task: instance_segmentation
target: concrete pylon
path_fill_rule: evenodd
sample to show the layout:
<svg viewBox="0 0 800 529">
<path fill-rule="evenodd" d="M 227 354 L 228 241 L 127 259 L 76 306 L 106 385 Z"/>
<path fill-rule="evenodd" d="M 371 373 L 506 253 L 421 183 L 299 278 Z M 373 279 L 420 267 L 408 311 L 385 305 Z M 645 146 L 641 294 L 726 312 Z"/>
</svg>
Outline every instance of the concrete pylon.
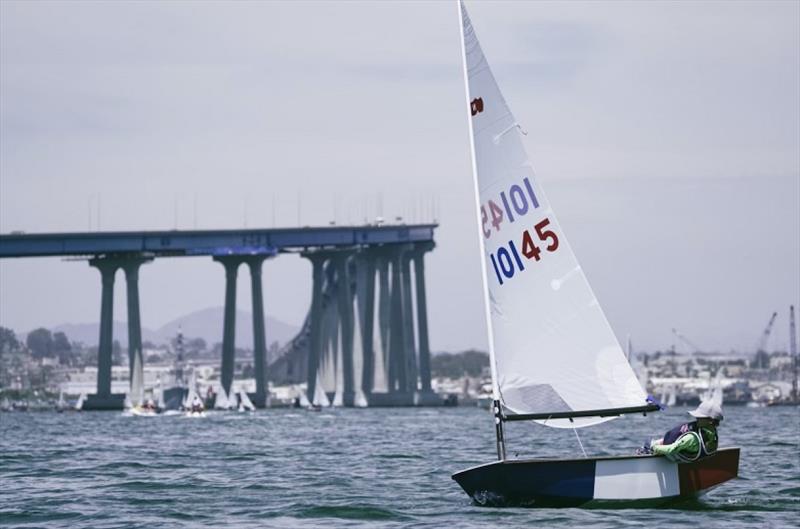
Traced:
<svg viewBox="0 0 800 529">
<path fill-rule="evenodd" d="M 362 336 L 362 351 L 363 355 L 361 388 L 364 394 L 368 399 L 374 388 L 375 359 L 374 344 L 375 288 L 376 254 L 367 249 L 360 253 L 359 273 L 363 275 L 362 283 L 363 289 L 359 303 L 360 325 Z"/>
<path fill-rule="evenodd" d="M 408 251 L 402 254 L 401 262 L 402 266 L 401 272 L 402 276 L 403 302 L 403 327 L 405 348 L 404 353 L 405 368 L 407 376 L 407 385 L 405 390 L 411 392 L 416 392 L 418 389 L 417 357 L 416 353 L 413 312 L 414 312 L 411 285 L 411 281 L 410 262 L 412 258 L 412 252 Z"/>
<path fill-rule="evenodd" d="M 434 242 L 428 243 L 418 243 L 414 245 L 413 256 L 415 268 L 416 295 L 417 307 L 417 323 L 419 346 L 419 373 L 421 388 L 420 403 L 426 404 L 434 397 L 438 402 L 439 398 L 433 392 L 431 386 L 430 351 L 429 344 L 425 279 L 424 262 L 424 253 L 431 251 L 435 246 Z"/>
<path fill-rule="evenodd" d="M 386 251 L 381 251 L 379 255 L 377 266 L 378 272 L 378 329 L 381 346 L 382 362 L 386 374 L 384 374 L 387 391 L 391 391 L 394 386 L 394 367 L 391 362 L 390 347 L 391 307 L 390 272 L 390 257 Z"/>
<path fill-rule="evenodd" d="M 391 264 L 391 317 L 390 340 L 390 375 L 394 367 L 394 384 L 389 391 L 405 392 L 408 387 L 407 364 L 405 360 L 406 348 L 406 334 L 404 328 L 404 305 L 402 279 L 402 255 L 405 249 L 394 247 Z"/>
<path fill-rule="evenodd" d="M 115 274 L 121 267 L 126 273 L 127 294 L 129 370 L 132 381 L 134 377 L 134 369 L 139 369 L 139 375 L 143 375 L 143 366 L 139 295 L 138 288 L 138 271 L 140 266 L 153 259 L 134 254 L 128 255 L 96 257 L 89 260 L 89 264 L 100 271 L 102 282 L 101 310 L 98 355 L 97 390 L 95 394 L 88 395 L 82 409 L 87 410 L 106 410 L 123 409 L 126 394 L 111 394 L 111 382 L 113 343 L 113 306 Z"/>
<path fill-rule="evenodd" d="M 138 287 L 139 271 L 141 265 L 151 261 L 151 258 L 131 258 L 120 261 L 120 267 L 124 270 L 126 278 L 127 307 L 128 317 L 128 346 L 130 382 L 132 387 L 133 379 L 144 380 L 143 367 L 144 363 L 142 343 L 139 291 Z M 138 369 L 138 373 L 133 372 Z"/>
<path fill-rule="evenodd" d="M 254 405 L 260 408 L 268 405 L 269 390 L 268 383 L 268 364 L 266 354 L 266 343 L 265 322 L 262 277 L 262 266 L 267 256 L 257 255 L 259 256 L 248 256 L 245 260 L 249 268 L 251 277 L 252 301 L 253 333 L 254 346 L 253 346 L 256 392 L 252 399 Z"/>
<path fill-rule="evenodd" d="M 221 386 L 228 395 L 231 390 L 235 365 L 235 331 L 236 309 L 236 288 L 238 268 L 242 261 L 241 256 L 217 256 L 213 259 L 224 266 L 226 279 L 223 336 L 221 374 Z"/>
<path fill-rule="evenodd" d="M 341 325 L 342 367 L 342 406 L 353 406 L 355 401 L 354 370 L 353 354 L 354 326 L 353 301 L 349 269 L 349 259 L 352 254 L 351 252 L 342 252 L 336 254 L 335 258 L 337 279 L 337 292 L 339 320 Z"/>
<path fill-rule="evenodd" d="M 306 252 L 301 255 L 312 262 L 312 295 L 310 319 L 310 339 L 307 366 L 307 388 L 306 393 L 309 401 L 313 402 L 316 389 L 317 377 L 322 351 L 322 291 L 324 279 L 323 267 L 327 258 L 324 254 L 313 252 Z"/>
<path fill-rule="evenodd" d="M 98 353 L 97 397 L 101 399 L 111 398 L 111 379 L 113 332 L 113 304 L 115 275 L 119 265 L 118 261 L 102 258 L 94 258 L 89 261 L 90 266 L 97 268 L 101 272 L 102 288 L 101 311 Z"/>
</svg>

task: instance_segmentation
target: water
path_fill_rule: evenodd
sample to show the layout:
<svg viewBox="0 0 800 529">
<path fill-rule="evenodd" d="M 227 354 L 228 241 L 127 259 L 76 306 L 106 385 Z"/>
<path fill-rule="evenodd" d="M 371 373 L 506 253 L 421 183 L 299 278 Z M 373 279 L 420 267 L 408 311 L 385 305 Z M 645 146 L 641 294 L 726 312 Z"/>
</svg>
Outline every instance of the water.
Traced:
<svg viewBox="0 0 800 529">
<path fill-rule="evenodd" d="M 327 410 L 319 413 L 291 410 L 266 410 L 252 414 L 211 414 L 202 420 L 182 417 L 125 417 L 118 413 L 0 413 L 0 525 L 11 527 L 148 527 L 460 527 L 525 526 L 660 527 L 684 524 L 688 527 L 796 527 L 800 518 L 800 459 L 798 445 L 800 413 L 797 408 L 752 409 L 728 407 L 721 431 L 722 444 L 742 446 L 741 477 L 714 490 L 701 499 L 670 509 L 493 509 L 474 506 L 450 477 L 453 472 L 494 458 L 494 431 L 488 411 L 473 408 Z M 593 454 L 626 453 L 686 417 L 683 409 L 645 417 L 627 417 L 580 432 L 586 451 Z M 509 454 L 580 455 L 574 433 L 514 422 L 507 431 Z"/>
</svg>

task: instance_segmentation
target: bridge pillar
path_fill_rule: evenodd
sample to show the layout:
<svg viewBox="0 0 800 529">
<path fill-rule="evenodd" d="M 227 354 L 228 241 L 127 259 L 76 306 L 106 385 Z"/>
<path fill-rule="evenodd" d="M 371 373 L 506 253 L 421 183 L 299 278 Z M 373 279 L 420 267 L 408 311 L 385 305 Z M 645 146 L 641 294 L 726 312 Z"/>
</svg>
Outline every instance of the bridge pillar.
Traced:
<svg viewBox="0 0 800 529">
<path fill-rule="evenodd" d="M 242 261 L 242 256 L 217 256 L 213 259 L 222 264 L 225 269 L 226 280 L 223 337 L 221 372 L 221 385 L 226 394 L 230 394 L 233 379 L 235 364 L 235 331 L 236 309 L 236 288 L 238 268 Z"/>
<path fill-rule="evenodd" d="M 352 254 L 351 252 L 341 252 L 336 254 L 335 259 L 337 282 L 338 311 L 341 328 L 342 364 L 342 379 L 343 384 L 342 401 L 343 406 L 353 406 L 355 402 L 354 369 L 353 353 L 354 331 L 353 301 L 349 269 L 349 260 Z"/>
<path fill-rule="evenodd" d="M 417 313 L 417 323 L 419 346 L 419 371 L 421 387 L 420 394 L 417 399 L 418 404 L 424 404 L 439 403 L 441 399 L 432 391 L 431 384 L 430 353 L 429 344 L 424 263 L 424 254 L 436 247 L 432 241 L 428 243 L 418 243 L 414 245 L 413 255 L 415 270 Z"/>
<path fill-rule="evenodd" d="M 153 259 L 147 258 L 131 258 L 119 260 L 120 267 L 124 270 L 126 277 L 128 324 L 128 346 L 130 385 L 135 378 L 134 369 L 138 369 L 138 380 L 144 381 L 143 368 L 144 364 L 142 344 L 138 280 L 139 267 Z"/>
<path fill-rule="evenodd" d="M 410 262 L 413 256 L 409 250 L 403 253 L 401 260 L 402 266 L 403 312 L 404 354 L 405 368 L 407 375 L 407 386 L 403 389 L 412 393 L 418 390 L 417 360 L 414 331 L 413 304 L 411 285 L 411 281 Z"/>
<path fill-rule="evenodd" d="M 369 250 L 364 250 L 360 256 L 359 273 L 364 274 L 363 295 L 360 305 L 361 320 L 360 325 L 362 336 L 362 351 L 363 355 L 361 388 L 368 400 L 374 388 L 375 357 L 374 344 L 375 288 L 376 254 Z"/>
<path fill-rule="evenodd" d="M 115 257 L 94 257 L 89 262 L 90 266 L 98 269 L 101 273 L 102 285 L 100 328 L 98 350 L 97 393 L 92 395 L 88 395 L 82 409 L 89 410 L 123 409 L 126 394 L 111 394 L 111 385 L 113 340 L 113 305 L 115 274 L 120 267 L 125 271 L 127 288 L 129 370 L 131 381 L 134 377 L 134 364 L 140 371 L 139 375 L 143 375 L 142 343 L 138 286 L 138 268 L 144 263 L 153 259 L 136 256 L 117 256 Z M 139 362 L 134 362 L 138 356 Z"/>
<path fill-rule="evenodd" d="M 98 399 L 111 399 L 111 384 L 113 333 L 113 304 L 115 275 L 119 265 L 118 261 L 101 258 L 94 258 L 89 261 L 90 266 L 97 268 L 101 272 L 102 289 L 100 327 L 98 353 L 97 394 Z"/>
<path fill-rule="evenodd" d="M 388 391 L 392 391 L 395 376 L 393 363 L 391 363 L 390 346 L 391 308 L 390 273 L 390 258 L 386 251 L 381 251 L 378 263 L 378 291 L 379 295 L 378 302 L 378 326 L 384 372 L 385 383 Z"/>
<path fill-rule="evenodd" d="M 312 297 L 310 317 L 310 339 L 307 366 L 307 399 L 313 404 L 316 390 L 317 377 L 323 345 L 322 340 L 322 290 L 324 279 L 324 265 L 327 258 L 324 254 L 312 252 L 306 252 L 301 255 L 312 262 Z"/>
<path fill-rule="evenodd" d="M 405 248 L 393 247 L 391 267 L 392 273 L 391 296 L 391 316 L 390 339 L 390 366 L 394 367 L 395 381 L 389 392 L 407 392 L 408 384 L 407 364 L 405 359 L 406 349 L 406 333 L 404 327 L 404 305 L 402 279 L 402 258 Z"/>
<path fill-rule="evenodd" d="M 249 267 L 251 276 L 253 322 L 254 356 L 254 362 L 256 390 L 252 403 L 259 408 L 267 406 L 269 397 L 266 350 L 266 341 L 263 297 L 262 276 L 262 265 L 267 256 L 249 256 L 245 260 Z"/>
</svg>

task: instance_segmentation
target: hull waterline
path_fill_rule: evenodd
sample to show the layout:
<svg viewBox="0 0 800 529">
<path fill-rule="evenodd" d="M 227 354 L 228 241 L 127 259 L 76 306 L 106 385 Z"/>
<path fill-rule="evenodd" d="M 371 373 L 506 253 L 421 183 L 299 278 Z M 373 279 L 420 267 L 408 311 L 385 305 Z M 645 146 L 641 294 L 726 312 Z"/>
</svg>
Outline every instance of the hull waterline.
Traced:
<svg viewBox="0 0 800 529">
<path fill-rule="evenodd" d="M 724 482 L 737 477 L 740 448 L 726 448 L 700 460 L 690 463 L 676 463 L 659 456 L 638 456 L 608 457 L 562 460 L 509 460 L 492 462 L 456 473 L 452 477 L 477 504 L 487 506 L 573 507 L 602 503 L 642 505 L 660 505 L 683 499 L 695 497 Z"/>
</svg>

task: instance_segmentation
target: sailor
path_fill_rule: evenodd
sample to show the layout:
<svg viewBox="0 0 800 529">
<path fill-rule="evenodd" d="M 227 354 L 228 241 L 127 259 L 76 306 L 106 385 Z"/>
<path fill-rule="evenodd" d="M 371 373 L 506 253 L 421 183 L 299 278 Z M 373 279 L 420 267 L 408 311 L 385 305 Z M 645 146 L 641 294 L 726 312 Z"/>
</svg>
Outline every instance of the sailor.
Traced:
<svg viewBox="0 0 800 529">
<path fill-rule="evenodd" d="M 657 439 L 652 441 L 647 452 L 657 455 L 663 455 L 673 461 L 680 462 L 690 462 L 714 453 L 718 446 L 718 438 L 717 427 L 723 418 L 720 405 L 713 402 L 702 402 L 696 410 L 688 412 L 698 420 L 682 424 L 668 431 L 662 439 Z"/>
<path fill-rule="evenodd" d="M 202 412 L 204 408 L 203 404 L 199 397 L 200 396 L 195 395 L 191 405 L 191 411 L 194 412 Z"/>
</svg>

